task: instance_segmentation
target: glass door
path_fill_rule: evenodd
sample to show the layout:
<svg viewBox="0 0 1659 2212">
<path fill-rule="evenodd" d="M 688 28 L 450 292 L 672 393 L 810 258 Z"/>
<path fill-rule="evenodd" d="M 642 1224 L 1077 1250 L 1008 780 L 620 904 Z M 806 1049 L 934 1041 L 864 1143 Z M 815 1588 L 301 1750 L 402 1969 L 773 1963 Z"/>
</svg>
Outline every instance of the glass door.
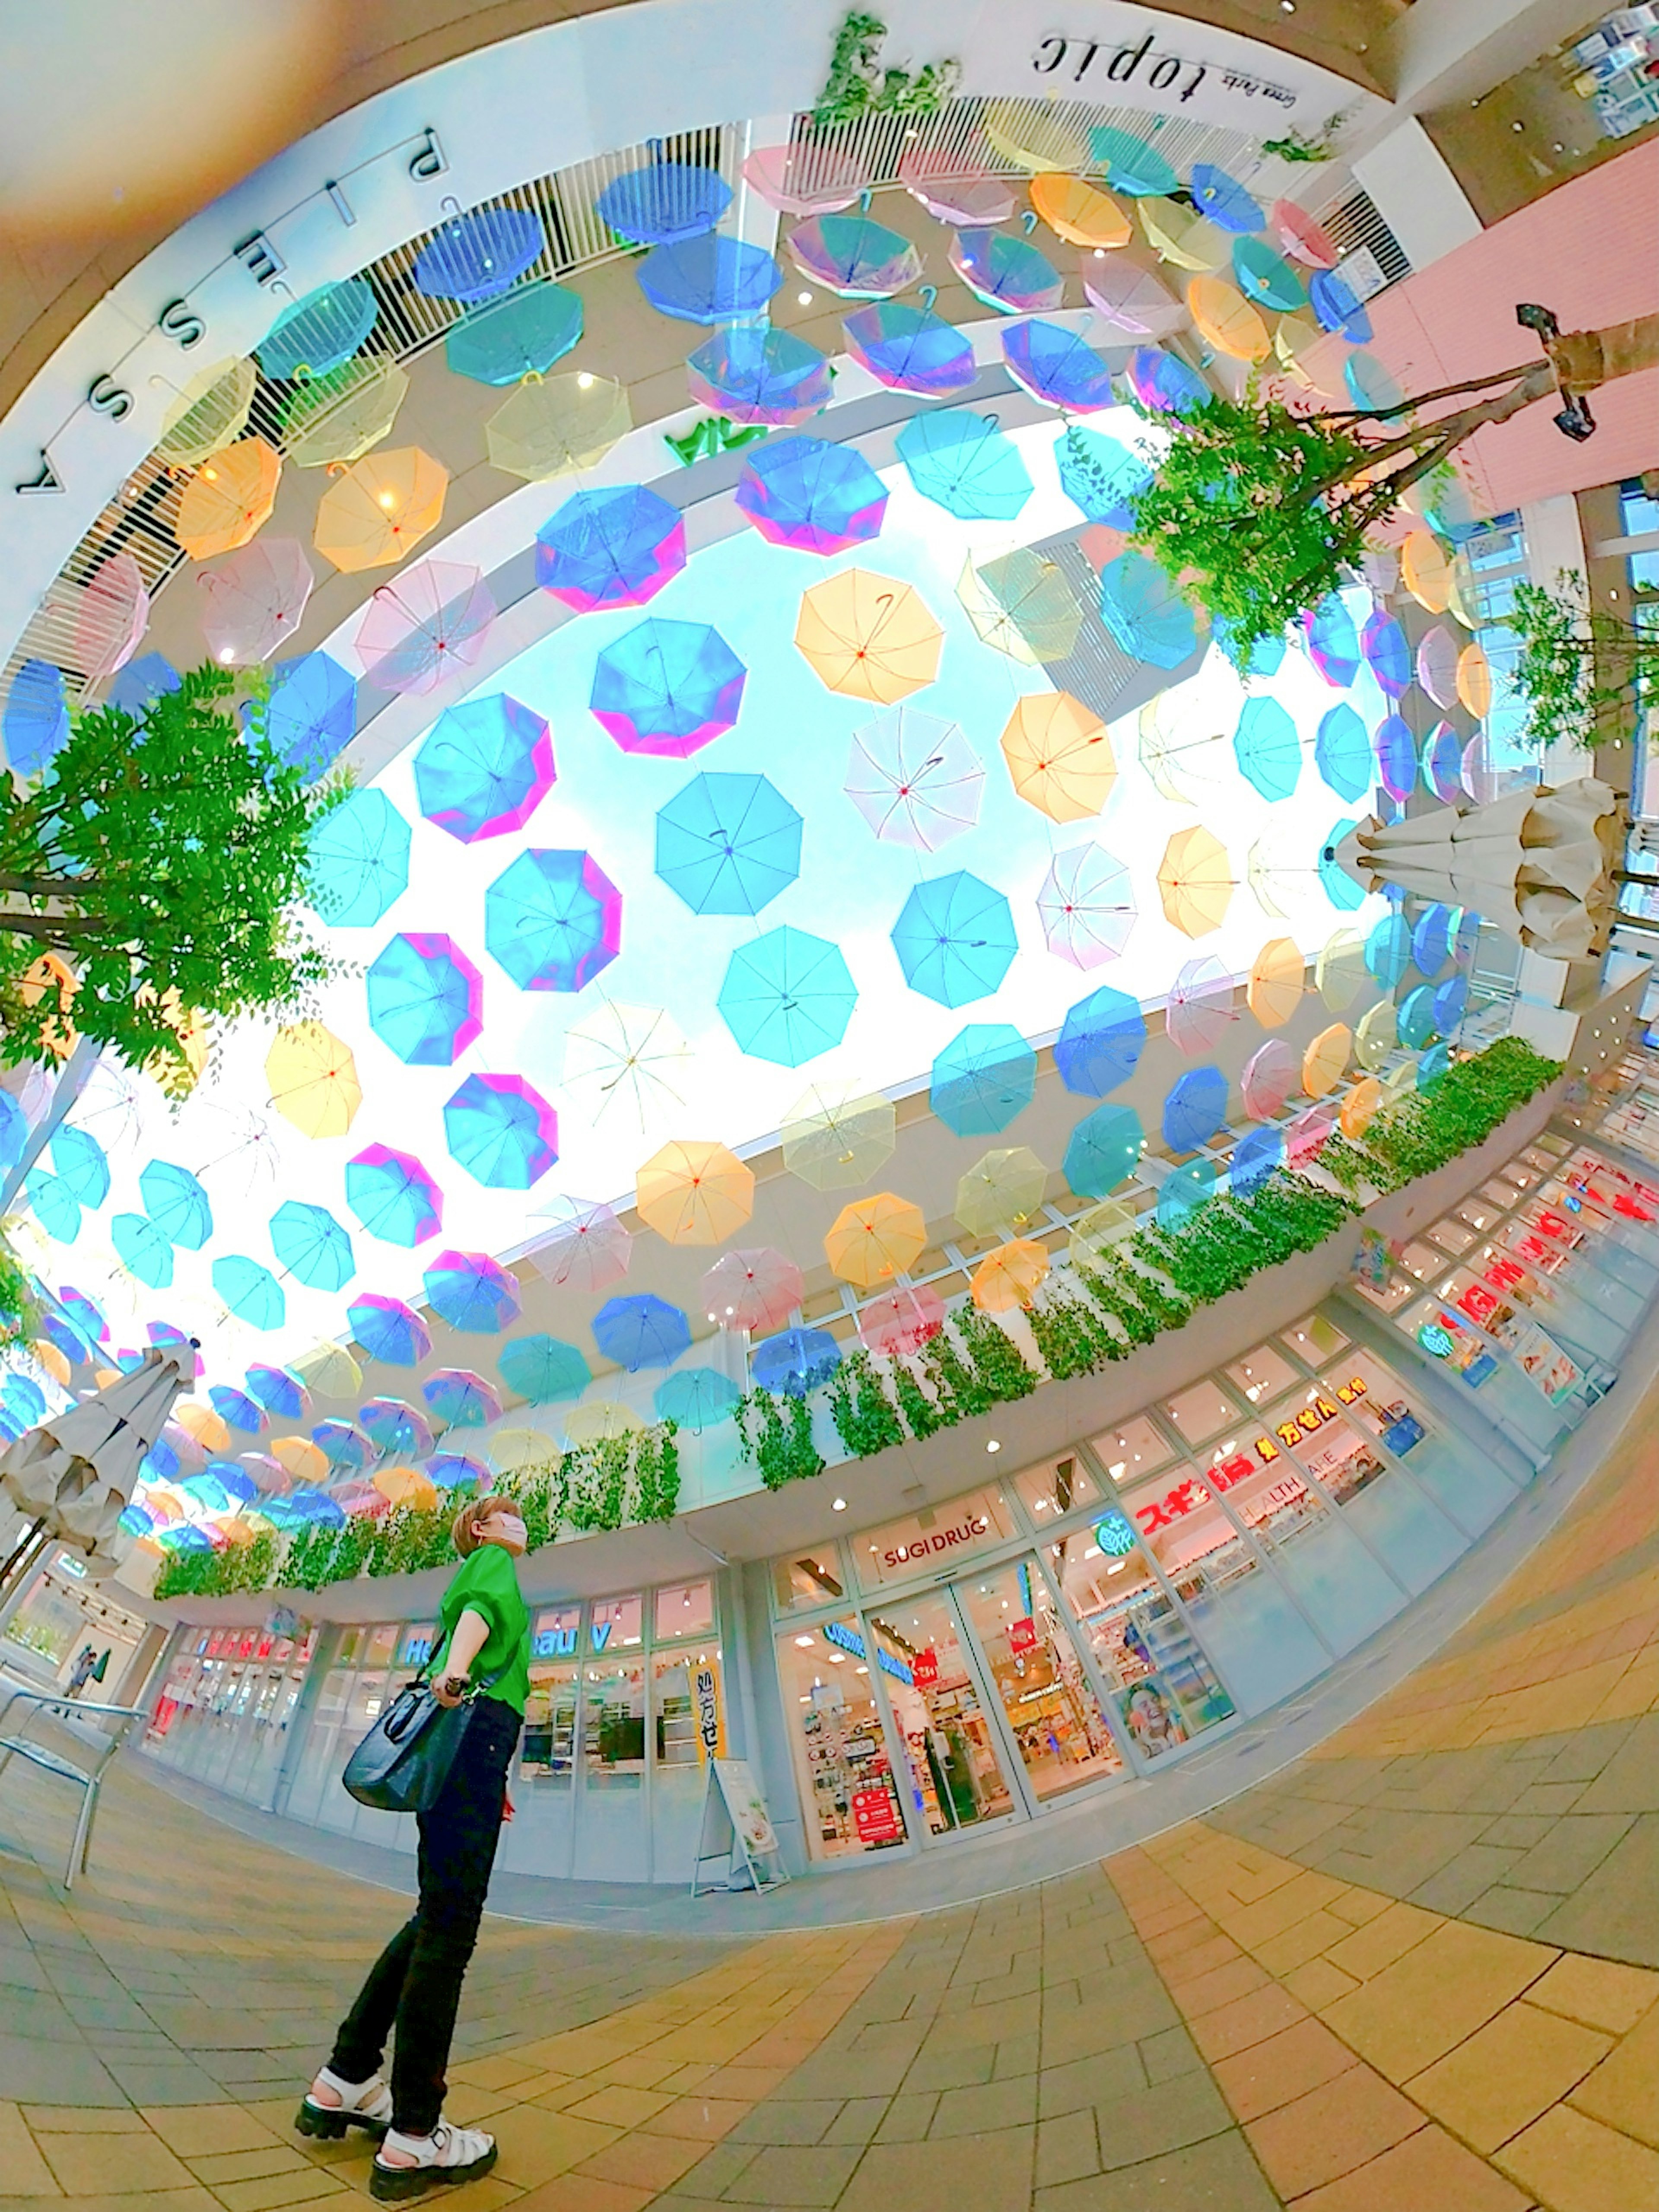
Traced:
<svg viewBox="0 0 1659 2212">
<path fill-rule="evenodd" d="M 954 1586 L 954 1594 L 969 1621 L 1034 1808 L 1076 1788 L 1121 1773 L 1123 1760 L 1036 1561 L 1026 1558 L 979 1574 Z"/>
<path fill-rule="evenodd" d="M 1004 1770 L 1005 1752 L 987 1707 L 957 1607 L 946 1592 L 939 1591 L 894 1603 L 881 1613 L 867 1616 L 877 1650 L 880 1678 L 905 1748 L 914 1802 L 926 1835 L 935 1839 L 1011 1814 L 1018 1809 Z"/>
</svg>

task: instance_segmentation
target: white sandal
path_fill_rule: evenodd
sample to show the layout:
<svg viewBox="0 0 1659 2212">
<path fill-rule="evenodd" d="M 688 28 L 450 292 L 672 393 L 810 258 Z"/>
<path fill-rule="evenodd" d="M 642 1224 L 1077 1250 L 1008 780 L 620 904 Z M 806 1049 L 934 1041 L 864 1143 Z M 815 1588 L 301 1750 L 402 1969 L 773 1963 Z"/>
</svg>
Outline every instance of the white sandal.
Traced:
<svg viewBox="0 0 1659 2212">
<path fill-rule="evenodd" d="M 391 2091 L 379 2074 L 359 2084 L 349 2083 L 325 2066 L 319 2071 L 297 2113 L 295 2124 L 301 2134 L 325 2140 L 339 2140 L 354 2126 L 383 2136 L 390 2128 L 393 2109 Z M 337 2101 L 329 2105 L 317 2100 L 318 2090 L 330 2090 Z"/>
<path fill-rule="evenodd" d="M 496 2162 L 497 2147 L 495 2138 L 483 2130 L 453 2127 L 441 2120 L 430 2136 L 420 2137 L 390 2130 L 383 2139 L 374 2161 L 370 2184 L 371 2194 L 378 2201 L 397 2201 L 417 2196 L 435 2185 L 463 2183 L 487 2172 Z M 406 2163 L 388 2163 L 387 2153 L 398 2153 Z"/>
</svg>

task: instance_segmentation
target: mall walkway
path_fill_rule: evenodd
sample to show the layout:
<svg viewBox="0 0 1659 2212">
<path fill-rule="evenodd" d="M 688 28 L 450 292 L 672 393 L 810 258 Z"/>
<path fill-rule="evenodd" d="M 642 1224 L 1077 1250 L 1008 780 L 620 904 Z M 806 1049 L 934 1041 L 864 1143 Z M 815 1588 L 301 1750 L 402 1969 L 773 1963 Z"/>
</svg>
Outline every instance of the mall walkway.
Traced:
<svg viewBox="0 0 1659 2212">
<path fill-rule="evenodd" d="M 1449 1646 L 1315 1754 L 1211 1816 L 1077 1874 L 974 1906 L 856 1928 L 723 1942 L 488 1925 L 466 2000 L 450 2112 L 494 2128 L 503 2145 L 496 2174 L 443 2199 L 462 2212 L 623 2212 L 734 2204 L 896 2212 L 1641 2212 L 1659 2203 L 1659 1387 L 1554 1534 Z M 363 1966 L 404 1909 L 391 1894 L 281 1856 L 118 1771 L 107 1795 L 89 1875 L 66 1901 L 52 1878 L 66 1843 L 64 1793 L 12 1767 L 0 1781 L 0 1833 L 29 1836 L 40 1863 L 0 1856 L 0 2211 L 71 2212 L 258 2212 L 367 2197 L 364 2148 L 302 2145 L 289 2128 L 297 2094 Z"/>
</svg>

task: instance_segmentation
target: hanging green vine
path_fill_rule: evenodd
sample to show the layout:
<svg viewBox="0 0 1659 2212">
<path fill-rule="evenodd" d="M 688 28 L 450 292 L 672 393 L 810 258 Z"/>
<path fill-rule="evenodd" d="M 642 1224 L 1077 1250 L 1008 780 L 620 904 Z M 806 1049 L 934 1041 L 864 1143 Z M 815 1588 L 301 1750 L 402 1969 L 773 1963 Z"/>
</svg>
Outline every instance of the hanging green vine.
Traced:
<svg viewBox="0 0 1659 2212">
<path fill-rule="evenodd" d="M 903 1440 L 903 1427 L 873 1370 L 868 1352 L 861 1348 L 843 1360 L 831 1378 L 827 1391 L 836 1433 L 850 1455 L 865 1458 Z"/>
<path fill-rule="evenodd" d="M 844 125 L 870 113 L 921 115 L 937 112 L 953 94 L 961 74 L 959 62 L 953 58 L 929 64 L 913 72 L 901 66 L 882 66 L 881 50 L 888 28 L 877 15 L 853 10 L 843 18 L 836 35 L 828 76 L 812 112 L 814 123 L 827 129 Z"/>
</svg>

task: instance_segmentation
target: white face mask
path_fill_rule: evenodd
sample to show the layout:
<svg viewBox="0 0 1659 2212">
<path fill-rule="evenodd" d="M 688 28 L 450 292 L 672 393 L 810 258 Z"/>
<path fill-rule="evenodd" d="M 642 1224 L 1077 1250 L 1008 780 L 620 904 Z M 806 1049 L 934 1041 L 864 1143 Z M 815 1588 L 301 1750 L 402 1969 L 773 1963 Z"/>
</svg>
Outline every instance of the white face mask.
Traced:
<svg viewBox="0 0 1659 2212">
<path fill-rule="evenodd" d="M 527 1546 L 527 1534 L 525 1522 L 515 1514 L 501 1513 L 493 1516 L 488 1540 L 494 1541 L 516 1556 L 523 1554 Z"/>
</svg>

